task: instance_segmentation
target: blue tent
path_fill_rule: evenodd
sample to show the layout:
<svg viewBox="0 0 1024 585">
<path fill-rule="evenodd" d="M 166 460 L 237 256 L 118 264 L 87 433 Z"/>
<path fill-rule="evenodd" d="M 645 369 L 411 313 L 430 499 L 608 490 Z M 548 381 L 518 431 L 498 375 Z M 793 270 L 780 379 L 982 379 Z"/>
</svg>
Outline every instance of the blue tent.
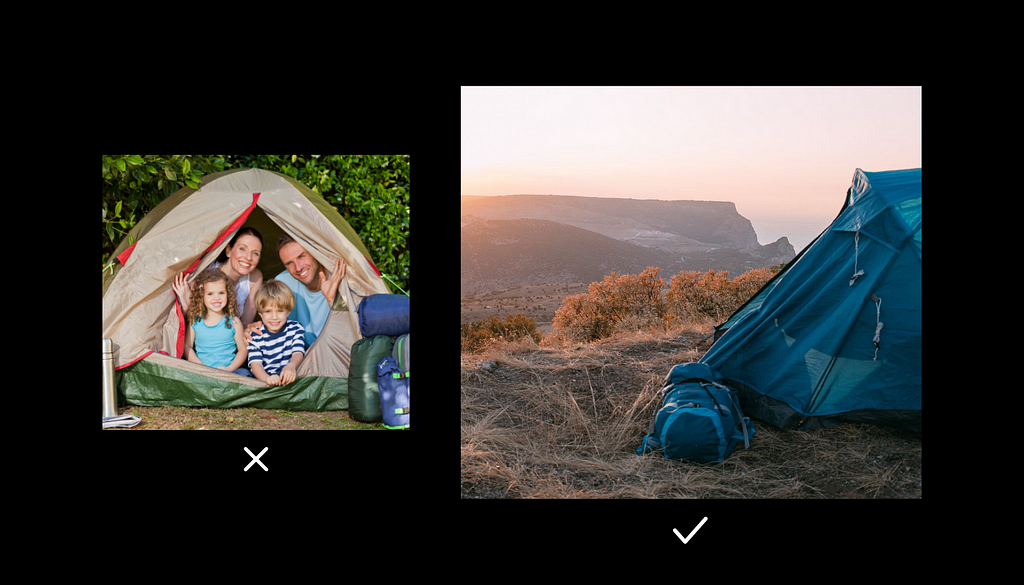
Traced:
<svg viewBox="0 0 1024 585">
<path fill-rule="evenodd" d="M 920 431 L 921 406 L 921 169 L 869 172 L 857 169 L 841 212 L 831 225 L 722 325 L 716 328 L 716 342 L 699 362 L 710 365 L 722 381 L 740 389 L 742 407 L 746 414 L 783 428 L 816 428 L 842 420 L 892 425 Z"/>
</svg>

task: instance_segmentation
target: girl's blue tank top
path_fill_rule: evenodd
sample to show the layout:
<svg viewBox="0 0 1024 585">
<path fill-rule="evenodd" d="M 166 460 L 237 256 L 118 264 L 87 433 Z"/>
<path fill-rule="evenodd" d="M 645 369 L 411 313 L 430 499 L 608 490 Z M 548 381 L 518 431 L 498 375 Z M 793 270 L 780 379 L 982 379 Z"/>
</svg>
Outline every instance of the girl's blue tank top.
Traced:
<svg viewBox="0 0 1024 585">
<path fill-rule="evenodd" d="M 225 323 L 227 315 L 211 327 L 206 325 L 201 317 L 192 325 L 195 332 L 195 348 L 197 356 L 207 367 L 224 367 L 230 365 L 234 358 L 237 351 L 237 347 L 234 338 L 235 332 L 234 328 L 226 328 Z"/>
</svg>

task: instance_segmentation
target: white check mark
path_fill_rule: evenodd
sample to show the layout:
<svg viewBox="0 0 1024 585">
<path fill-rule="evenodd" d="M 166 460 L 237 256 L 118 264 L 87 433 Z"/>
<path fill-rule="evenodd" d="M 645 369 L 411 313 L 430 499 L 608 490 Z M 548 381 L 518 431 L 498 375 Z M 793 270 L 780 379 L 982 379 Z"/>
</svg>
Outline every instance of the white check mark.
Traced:
<svg viewBox="0 0 1024 585">
<path fill-rule="evenodd" d="M 704 517 L 696 527 L 691 531 L 689 535 L 685 537 L 681 535 L 677 529 L 673 528 L 673 531 L 676 535 L 684 544 L 688 543 L 688 542 L 707 520 L 709 518 Z"/>
</svg>

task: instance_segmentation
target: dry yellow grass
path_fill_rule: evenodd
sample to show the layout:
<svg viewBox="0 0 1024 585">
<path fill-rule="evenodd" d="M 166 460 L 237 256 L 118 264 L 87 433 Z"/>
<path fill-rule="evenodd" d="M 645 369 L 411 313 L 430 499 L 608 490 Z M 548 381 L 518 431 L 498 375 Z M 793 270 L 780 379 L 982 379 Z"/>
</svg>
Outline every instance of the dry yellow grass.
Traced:
<svg viewBox="0 0 1024 585">
<path fill-rule="evenodd" d="M 666 460 L 657 453 L 637 457 L 635 450 L 650 424 L 664 377 L 674 364 L 697 360 L 709 346 L 710 327 L 707 322 L 682 324 L 665 333 L 628 333 L 590 344 L 574 344 L 561 348 L 539 348 L 530 338 L 492 344 L 480 353 L 462 355 L 462 464 L 461 485 L 463 498 L 921 498 L 921 436 L 881 427 L 848 424 L 807 432 L 781 430 L 755 421 L 757 433 L 748 451 L 740 446 L 729 459 L 719 464 L 701 465 Z"/>
</svg>

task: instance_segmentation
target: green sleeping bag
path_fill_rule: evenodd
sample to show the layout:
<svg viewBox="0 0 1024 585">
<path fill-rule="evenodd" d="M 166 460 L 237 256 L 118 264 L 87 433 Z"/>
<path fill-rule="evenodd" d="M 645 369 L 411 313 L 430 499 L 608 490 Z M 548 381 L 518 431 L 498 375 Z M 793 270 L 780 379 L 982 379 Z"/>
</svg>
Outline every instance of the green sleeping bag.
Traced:
<svg viewBox="0 0 1024 585">
<path fill-rule="evenodd" d="M 377 364 L 385 358 L 391 356 L 395 341 L 395 337 L 380 335 L 357 340 L 352 346 L 348 385 L 349 395 L 349 415 L 354 419 L 365 422 L 382 422 L 382 414 L 379 397 Z"/>
</svg>

